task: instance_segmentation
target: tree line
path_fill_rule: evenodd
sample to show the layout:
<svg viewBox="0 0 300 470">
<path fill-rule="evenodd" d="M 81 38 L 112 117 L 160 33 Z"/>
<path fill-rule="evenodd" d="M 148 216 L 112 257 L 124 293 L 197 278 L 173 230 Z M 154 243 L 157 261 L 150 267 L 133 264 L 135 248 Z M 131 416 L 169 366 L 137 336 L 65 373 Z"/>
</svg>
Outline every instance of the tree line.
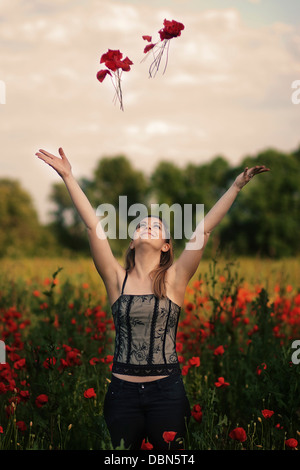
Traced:
<svg viewBox="0 0 300 470">
<path fill-rule="evenodd" d="M 136 169 L 125 155 L 100 158 L 90 178 L 82 178 L 79 183 L 95 209 L 101 204 L 106 203 L 113 205 L 118 216 L 119 195 L 127 196 L 127 207 L 137 203 L 143 204 L 150 209 L 152 203 L 184 206 L 189 203 L 193 208 L 198 204 L 204 204 L 205 215 L 233 182 L 235 178 L 244 168 L 262 164 L 266 165 L 272 171 L 254 178 L 239 194 L 229 212 L 211 236 L 205 252 L 205 256 L 212 256 L 217 250 L 222 253 L 230 251 L 236 255 L 271 257 L 278 258 L 298 255 L 300 251 L 299 237 L 300 229 L 300 147 L 293 152 L 285 153 L 272 148 L 263 151 L 254 156 L 245 156 L 237 166 L 231 166 L 225 157 L 217 156 L 207 163 L 201 164 L 189 163 L 182 167 L 173 162 L 163 160 L 158 163 L 150 175 Z M 84 225 L 76 212 L 64 183 L 60 181 L 53 184 L 49 198 L 55 206 L 51 214 L 52 221 L 45 226 L 40 223 L 30 195 L 23 189 L 18 181 L 0 178 L 0 256 L 44 256 L 54 255 L 63 256 L 86 255 L 90 252 Z M 128 245 L 129 239 L 116 240 L 110 239 L 111 247 L 116 256 L 122 256 Z M 175 254 L 183 249 L 187 239 L 174 239 Z M 192 223 L 196 223 L 195 215 Z"/>
</svg>

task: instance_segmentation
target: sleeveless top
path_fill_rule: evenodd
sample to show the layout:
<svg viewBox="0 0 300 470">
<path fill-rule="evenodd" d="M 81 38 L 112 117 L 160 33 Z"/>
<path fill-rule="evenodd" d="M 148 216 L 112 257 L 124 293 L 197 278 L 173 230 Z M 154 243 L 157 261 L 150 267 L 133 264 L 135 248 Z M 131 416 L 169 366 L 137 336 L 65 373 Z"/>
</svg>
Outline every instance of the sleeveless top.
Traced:
<svg viewBox="0 0 300 470">
<path fill-rule="evenodd" d="M 112 372 L 125 375 L 142 376 L 170 375 L 181 372 L 176 351 L 176 335 L 181 307 L 167 298 L 160 299 L 153 294 L 144 294 L 136 295 L 123 293 L 128 274 L 127 270 L 120 297 L 115 301 L 111 307 L 115 328 L 115 348 L 113 361 Z"/>
</svg>

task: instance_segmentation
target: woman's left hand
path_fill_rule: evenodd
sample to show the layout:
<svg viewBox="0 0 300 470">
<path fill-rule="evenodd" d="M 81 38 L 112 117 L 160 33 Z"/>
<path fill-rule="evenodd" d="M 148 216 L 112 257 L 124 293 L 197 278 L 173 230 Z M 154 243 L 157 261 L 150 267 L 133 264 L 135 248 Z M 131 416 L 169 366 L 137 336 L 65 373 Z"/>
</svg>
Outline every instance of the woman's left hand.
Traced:
<svg viewBox="0 0 300 470">
<path fill-rule="evenodd" d="M 237 188 L 241 189 L 257 174 L 265 172 L 270 171 L 270 169 L 263 165 L 259 166 L 257 164 L 257 166 L 250 168 L 246 167 L 243 173 L 241 173 L 235 180 L 235 184 L 239 187 Z"/>
</svg>

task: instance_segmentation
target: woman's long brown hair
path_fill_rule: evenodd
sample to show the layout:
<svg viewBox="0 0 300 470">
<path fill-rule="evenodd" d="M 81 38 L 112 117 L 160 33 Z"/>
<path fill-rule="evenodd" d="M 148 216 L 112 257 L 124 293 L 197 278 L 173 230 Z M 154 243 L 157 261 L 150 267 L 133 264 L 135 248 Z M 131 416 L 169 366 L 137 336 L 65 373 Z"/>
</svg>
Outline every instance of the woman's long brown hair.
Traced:
<svg viewBox="0 0 300 470">
<path fill-rule="evenodd" d="M 172 239 L 168 228 L 162 218 L 158 216 L 154 215 L 149 215 L 149 217 L 155 217 L 159 219 L 162 223 L 168 236 L 165 240 L 170 246 L 169 250 L 165 252 L 161 251 L 160 262 L 156 268 L 151 271 L 150 276 L 152 280 L 152 287 L 154 295 L 160 298 L 166 297 L 166 284 L 165 279 L 166 273 L 168 269 L 173 263 L 174 256 Z M 129 246 L 126 252 L 125 257 L 125 269 L 130 273 L 135 265 L 135 248 L 131 249 Z"/>
</svg>

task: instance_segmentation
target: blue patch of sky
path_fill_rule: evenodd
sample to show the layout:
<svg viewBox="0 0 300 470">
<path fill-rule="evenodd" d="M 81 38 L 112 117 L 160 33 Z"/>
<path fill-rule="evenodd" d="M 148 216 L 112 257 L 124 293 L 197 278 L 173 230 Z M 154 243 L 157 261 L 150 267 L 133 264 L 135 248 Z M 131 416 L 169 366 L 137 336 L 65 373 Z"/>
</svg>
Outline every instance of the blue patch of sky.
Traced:
<svg viewBox="0 0 300 470">
<path fill-rule="evenodd" d="M 170 9 L 172 12 L 180 14 L 180 11 L 185 10 L 186 12 L 193 11 L 204 11 L 208 9 L 219 9 L 234 8 L 239 11 L 244 22 L 251 27 L 260 27 L 271 24 L 275 22 L 281 22 L 300 26 L 300 0 L 262 0 L 258 3 L 253 3 L 248 0 L 151 0 L 151 7 L 161 9 Z M 144 3 L 149 5 L 148 0 L 117 0 L 117 2 L 129 5 L 140 5 Z M 172 18 L 180 21 L 180 18 Z"/>
</svg>

